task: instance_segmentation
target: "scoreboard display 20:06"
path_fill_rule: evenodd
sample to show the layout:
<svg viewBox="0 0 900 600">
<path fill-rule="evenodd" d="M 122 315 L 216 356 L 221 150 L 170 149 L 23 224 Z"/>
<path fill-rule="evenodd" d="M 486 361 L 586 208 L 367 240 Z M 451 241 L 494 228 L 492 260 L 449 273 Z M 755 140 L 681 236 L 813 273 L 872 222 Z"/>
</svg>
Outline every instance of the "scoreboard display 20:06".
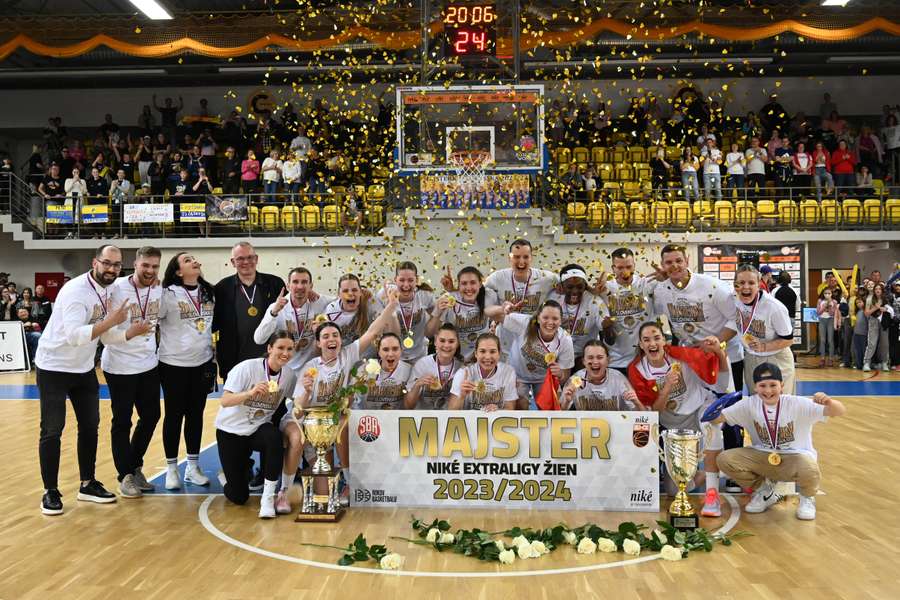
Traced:
<svg viewBox="0 0 900 600">
<path fill-rule="evenodd" d="M 443 16 L 446 55 L 459 57 L 472 56 L 494 56 L 496 52 L 496 30 L 497 16 L 494 4 L 467 4 L 451 3 L 446 6 Z"/>
</svg>

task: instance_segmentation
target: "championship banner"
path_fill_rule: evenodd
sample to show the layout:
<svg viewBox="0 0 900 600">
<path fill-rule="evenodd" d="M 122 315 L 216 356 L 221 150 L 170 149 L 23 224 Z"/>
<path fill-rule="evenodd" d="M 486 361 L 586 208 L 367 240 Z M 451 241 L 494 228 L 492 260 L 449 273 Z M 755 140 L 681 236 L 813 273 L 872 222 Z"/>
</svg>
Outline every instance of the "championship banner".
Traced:
<svg viewBox="0 0 900 600">
<path fill-rule="evenodd" d="M 48 204 L 46 207 L 46 223 L 51 224 L 74 224 L 74 220 L 73 205 L 64 205 Z"/>
<path fill-rule="evenodd" d="M 352 410 L 349 418 L 351 503 L 355 507 L 459 507 L 626 511 L 659 512 L 659 451 L 650 431 L 657 431 L 658 415 L 654 412 L 605 412 L 575 411 L 529 412 L 513 411 L 481 412 Z"/>
<path fill-rule="evenodd" d="M 421 207 L 433 209 L 475 208 L 490 209 L 526 208 L 531 206 L 530 177 L 525 174 L 486 174 L 484 187 L 474 192 L 468 192 L 460 189 L 444 175 L 422 174 L 420 178 L 420 197 Z"/>
<path fill-rule="evenodd" d="M 0 321 L 0 373 L 26 372 L 30 371 L 30 362 L 27 349 L 24 325 L 19 321 Z"/>
<path fill-rule="evenodd" d="M 109 223 L 109 209 L 108 205 L 84 205 L 82 208 L 82 223 L 84 224 Z"/>
<path fill-rule="evenodd" d="M 174 220 L 174 208 L 172 204 L 152 204 L 131 203 L 123 205 L 124 211 L 124 222 L 128 224 L 137 223 L 172 223 Z"/>
<path fill-rule="evenodd" d="M 214 222 L 226 222 L 245 221 L 248 217 L 248 200 L 246 196 L 233 196 L 223 197 L 211 195 L 206 197 L 206 211 L 208 220 Z"/>
<path fill-rule="evenodd" d="M 206 222 L 206 203 L 181 203 L 179 206 L 180 222 Z"/>
</svg>

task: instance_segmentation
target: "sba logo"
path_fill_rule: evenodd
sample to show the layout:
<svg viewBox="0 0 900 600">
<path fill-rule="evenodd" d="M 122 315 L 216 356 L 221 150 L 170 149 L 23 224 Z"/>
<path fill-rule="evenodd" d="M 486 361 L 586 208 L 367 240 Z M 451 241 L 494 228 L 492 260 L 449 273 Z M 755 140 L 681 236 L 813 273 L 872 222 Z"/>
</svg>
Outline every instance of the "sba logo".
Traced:
<svg viewBox="0 0 900 600">
<path fill-rule="evenodd" d="M 360 418 L 358 425 L 358 434 L 359 438 L 366 442 L 373 442 L 378 439 L 381 432 L 379 423 L 376 417 L 372 416 L 364 416 Z"/>
<path fill-rule="evenodd" d="M 371 500 L 371 492 L 366 489 L 361 489 L 359 488 L 355 490 L 355 502 L 359 503 L 370 502 Z"/>
</svg>

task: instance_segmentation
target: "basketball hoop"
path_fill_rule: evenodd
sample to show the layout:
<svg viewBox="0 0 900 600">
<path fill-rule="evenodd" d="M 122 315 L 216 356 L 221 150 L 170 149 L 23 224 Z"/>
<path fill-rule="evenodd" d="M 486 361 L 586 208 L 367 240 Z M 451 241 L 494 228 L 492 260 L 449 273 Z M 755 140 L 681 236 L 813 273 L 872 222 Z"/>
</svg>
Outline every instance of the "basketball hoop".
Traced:
<svg viewBox="0 0 900 600">
<path fill-rule="evenodd" d="M 491 153 L 483 150 L 464 150 L 451 152 L 448 160 L 454 169 L 456 176 L 456 185 L 460 188 L 466 191 L 475 191 L 483 187 L 485 182 L 485 169 L 491 159 Z"/>
</svg>

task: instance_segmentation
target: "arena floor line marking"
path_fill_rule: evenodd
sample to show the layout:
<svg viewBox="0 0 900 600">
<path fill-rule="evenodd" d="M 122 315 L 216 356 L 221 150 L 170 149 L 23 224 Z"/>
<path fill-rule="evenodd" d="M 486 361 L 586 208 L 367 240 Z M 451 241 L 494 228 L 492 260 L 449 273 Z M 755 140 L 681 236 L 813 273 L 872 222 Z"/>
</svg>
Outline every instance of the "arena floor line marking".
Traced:
<svg viewBox="0 0 900 600">
<path fill-rule="evenodd" d="M 339 565 L 332 563 L 326 563 L 304 559 L 259 548 L 232 538 L 220 530 L 210 521 L 208 507 L 217 496 L 211 495 L 200 506 L 198 510 L 199 520 L 209 533 L 228 544 L 243 550 L 266 557 L 311 567 L 315 567 L 339 571 L 394 576 L 448 578 L 491 578 L 535 576 L 568 574 L 607 569 L 621 566 L 638 564 L 661 559 L 660 553 L 613 562 L 575 567 L 540 570 L 507 572 L 470 572 L 390 571 L 378 569 Z M 731 507 L 731 515 L 723 526 L 713 533 L 728 533 L 736 524 L 741 514 L 741 510 L 737 501 L 729 494 L 722 494 Z"/>
</svg>

